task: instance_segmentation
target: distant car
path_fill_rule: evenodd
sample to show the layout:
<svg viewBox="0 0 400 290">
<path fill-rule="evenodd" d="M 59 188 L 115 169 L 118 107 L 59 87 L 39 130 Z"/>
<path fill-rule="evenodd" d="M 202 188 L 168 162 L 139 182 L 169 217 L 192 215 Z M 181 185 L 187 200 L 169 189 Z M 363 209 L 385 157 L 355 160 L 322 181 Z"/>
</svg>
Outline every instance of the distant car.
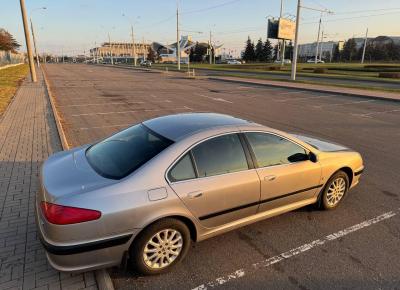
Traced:
<svg viewBox="0 0 400 290">
<path fill-rule="evenodd" d="M 315 59 L 310 59 L 306 61 L 308 62 L 306 63 L 315 63 Z M 317 63 L 325 63 L 325 61 L 317 59 Z"/>
<path fill-rule="evenodd" d="M 140 62 L 140 66 L 151 67 L 152 66 L 152 62 L 148 60 L 145 60 Z"/>
<path fill-rule="evenodd" d="M 42 165 L 40 177 L 41 185 L 36 197 L 36 217 L 39 236 L 47 252 L 47 258 L 53 267 L 61 271 L 80 271 L 118 265 L 128 256 L 129 262 L 140 274 L 158 274 L 168 270 L 183 259 L 190 247 L 191 240 L 200 241 L 254 222 L 312 204 L 328 210 L 336 208 L 350 189 L 357 185 L 364 168 L 360 154 L 340 145 L 301 135 L 293 135 L 235 117 L 211 113 L 187 113 L 160 117 L 137 124 L 99 142 L 54 154 Z"/>
<path fill-rule="evenodd" d="M 236 60 L 229 60 L 228 59 L 227 64 L 234 65 L 242 64 L 240 61 Z"/>
</svg>

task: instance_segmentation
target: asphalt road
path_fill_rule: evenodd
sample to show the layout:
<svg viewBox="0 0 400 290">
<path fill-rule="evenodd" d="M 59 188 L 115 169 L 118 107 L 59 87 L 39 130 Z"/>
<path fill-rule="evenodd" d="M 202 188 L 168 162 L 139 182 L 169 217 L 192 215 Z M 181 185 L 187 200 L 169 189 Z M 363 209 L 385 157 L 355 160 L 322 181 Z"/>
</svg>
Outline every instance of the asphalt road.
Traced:
<svg viewBox="0 0 400 290">
<path fill-rule="evenodd" d="M 344 144 L 360 152 L 363 156 L 366 168 L 359 186 L 352 190 L 339 208 L 333 211 L 319 211 L 309 207 L 256 223 L 217 237 L 193 245 L 186 259 L 170 273 L 153 277 L 140 277 L 130 271 L 110 269 L 116 289 L 203 289 L 207 288 L 240 289 L 400 289 L 400 104 L 393 102 L 278 88 L 238 85 L 231 83 L 203 80 L 195 80 L 153 72 L 144 72 L 86 65 L 46 65 L 59 112 L 62 116 L 68 139 L 73 146 L 95 141 L 133 123 L 153 117 L 172 113 L 206 111 L 225 113 L 255 121 L 284 131 L 305 133 Z"/>
<path fill-rule="evenodd" d="M 295 78 L 300 81 L 320 82 L 330 84 L 336 84 L 356 86 L 365 87 L 384 88 L 382 89 L 400 90 L 400 81 L 394 82 L 382 80 L 358 80 L 344 77 L 332 77 L 320 75 L 318 76 L 299 74 Z M 208 75 L 217 76 L 221 75 L 232 74 L 249 77 L 260 76 L 266 76 L 271 79 L 282 80 L 288 80 L 290 77 L 290 73 L 283 74 L 279 73 L 267 72 L 246 72 L 235 70 L 226 70 L 222 71 L 206 69 L 197 69 L 198 75 Z"/>
</svg>

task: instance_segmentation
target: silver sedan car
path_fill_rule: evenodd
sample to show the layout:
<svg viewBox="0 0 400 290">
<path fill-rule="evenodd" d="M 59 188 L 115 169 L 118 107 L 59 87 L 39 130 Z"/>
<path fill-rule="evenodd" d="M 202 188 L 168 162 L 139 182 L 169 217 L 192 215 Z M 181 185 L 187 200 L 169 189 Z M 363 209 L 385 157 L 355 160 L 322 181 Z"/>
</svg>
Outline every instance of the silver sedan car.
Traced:
<svg viewBox="0 0 400 290">
<path fill-rule="evenodd" d="M 36 198 L 36 214 L 40 237 L 51 265 L 61 271 L 79 271 L 119 265 L 126 259 L 141 274 L 156 274 L 165 272 L 184 258 L 192 241 L 200 241 L 254 222 L 290 211 L 313 203 L 324 209 L 334 209 L 343 199 L 349 189 L 357 185 L 364 167 L 360 154 L 343 146 L 306 136 L 289 134 L 256 123 L 225 115 L 210 113 L 193 113 L 172 115 L 152 119 L 128 128 L 97 143 L 54 154 L 43 165 L 41 172 L 41 189 Z"/>
</svg>

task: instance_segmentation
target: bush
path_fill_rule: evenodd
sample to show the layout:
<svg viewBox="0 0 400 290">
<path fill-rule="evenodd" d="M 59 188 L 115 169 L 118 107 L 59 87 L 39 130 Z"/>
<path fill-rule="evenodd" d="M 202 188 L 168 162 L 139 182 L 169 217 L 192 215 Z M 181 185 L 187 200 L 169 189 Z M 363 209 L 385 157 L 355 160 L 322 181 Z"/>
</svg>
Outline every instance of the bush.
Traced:
<svg viewBox="0 0 400 290">
<path fill-rule="evenodd" d="M 269 70 L 274 71 L 276 71 L 281 70 L 281 66 L 271 66 L 270 68 L 269 66 Z"/>
<path fill-rule="evenodd" d="M 397 79 L 400 78 L 400 72 L 380 72 L 378 75 L 378 77 L 383 78 L 393 78 Z"/>
<path fill-rule="evenodd" d="M 315 68 L 313 72 L 316 73 L 318 73 L 323 74 L 327 72 L 327 69 L 325 68 Z"/>
</svg>

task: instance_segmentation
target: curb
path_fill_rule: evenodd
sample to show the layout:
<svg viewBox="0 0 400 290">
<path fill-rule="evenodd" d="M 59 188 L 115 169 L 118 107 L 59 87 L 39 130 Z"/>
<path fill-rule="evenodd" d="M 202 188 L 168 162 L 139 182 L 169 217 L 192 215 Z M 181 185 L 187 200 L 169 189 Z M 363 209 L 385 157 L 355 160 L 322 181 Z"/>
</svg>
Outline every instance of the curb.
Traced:
<svg viewBox="0 0 400 290">
<path fill-rule="evenodd" d="M 44 78 L 46 91 L 50 101 L 54 117 L 55 117 L 56 125 L 59 137 L 60 138 L 63 150 L 69 150 L 70 146 L 67 141 L 62 125 L 60 121 L 60 118 L 55 106 L 54 97 L 51 92 L 48 80 L 45 71 L 44 66 L 42 66 L 42 74 Z M 99 290 L 114 290 L 114 286 L 110 277 L 109 273 L 104 269 L 94 270 L 97 284 Z"/>
<path fill-rule="evenodd" d="M 55 117 L 56 125 L 57 129 L 60 139 L 63 150 L 69 150 L 70 148 L 69 144 L 68 143 L 62 126 L 60 117 L 57 110 L 56 110 L 54 98 L 51 92 L 49 82 L 46 75 L 44 66 L 43 65 L 41 70 L 45 83 L 46 91 L 50 101 L 54 117 Z"/>
<path fill-rule="evenodd" d="M 314 88 L 306 87 L 296 87 L 282 84 L 278 84 L 268 83 L 269 84 L 242 80 L 224 79 L 213 77 L 208 77 L 209 80 L 216 81 L 245 84 L 249 85 L 258 86 L 263 86 L 283 88 L 297 90 L 295 89 L 300 90 L 316 92 L 321 93 L 328 93 L 346 96 L 359 97 L 357 98 L 371 99 L 382 100 L 396 102 L 400 102 L 400 97 L 399 99 L 387 97 L 373 96 L 369 95 L 365 95 L 361 93 L 349 92 L 344 92 L 332 90 L 326 90 Z"/>
</svg>

